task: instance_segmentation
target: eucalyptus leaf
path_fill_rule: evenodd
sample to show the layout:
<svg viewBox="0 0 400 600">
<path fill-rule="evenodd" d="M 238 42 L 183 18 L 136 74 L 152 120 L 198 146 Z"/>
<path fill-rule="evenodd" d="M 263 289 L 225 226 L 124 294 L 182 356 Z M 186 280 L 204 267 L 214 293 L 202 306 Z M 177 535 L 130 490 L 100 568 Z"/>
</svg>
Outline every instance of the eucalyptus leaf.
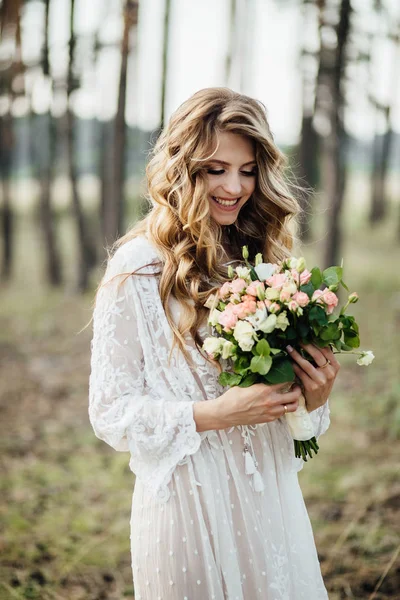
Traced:
<svg viewBox="0 0 400 600">
<path fill-rule="evenodd" d="M 313 294 L 315 290 L 315 288 L 311 282 L 307 282 L 309 283 L 300 286 L 300 291 L 306 293 L 311 300 Z"/>
<path fill-rule="evenodd" d="M 321 271 L 318 267 L 314 267 L 311 271 L 312 276 L 310 280 L 314 288 L 314 289 L 318 289 L 321 286 L 322 282 L 322 275 Z"/>
<path fill-rule="evenodd" d="M 231 387 L 239 385 L 242 380 L 242 375 L 232 373 L 224 372 L 223 372 L 219 375 L 218 379 L 219 383 L 224 387 L 229 386 Z"/>
<path fill-rule="evenodd" d="M 316 321 L 318 325 L 326 325 L 328 321 L 326 314 L 324 310 L 321 306 L 315 305 L 310 309 L 309 314 L 309 320 L 312 321 Z"/>
<path fill-rule="evenodd" d="M 258 355 L 263 356 L 269 356 L 270 352 L 270 346 L 267 340 L 265 339 L 261 339 L 256 345 L 256 351 Z"/>
<path fill-rule="evenodd" d="M 249 387 L 257 382 L 258 378 L 258 375 L 255 373 L 250 373 L 252 374 L 248 374 L 241 382 L 238 387 L 243 387 L 241 388 Z"/>
<path fill-rule="evenodd" d="M 253 373 L 258 373 L 261 375 L 266 375 L 270 369 L 272 365 L 272 358 L 269 356 L 263 356 L 262 355 L 253 357 L 251 361 L 250 368 Z"/>
<path fill-rule="evenodd" d="M 337 284 L 341 282 L 341 280 L 343 272 L 343 267 L 333 266 L 324 270 L 322 275 L 323 277 L 323 283 L 324 283 L 328 286 Z"/>
</svg>

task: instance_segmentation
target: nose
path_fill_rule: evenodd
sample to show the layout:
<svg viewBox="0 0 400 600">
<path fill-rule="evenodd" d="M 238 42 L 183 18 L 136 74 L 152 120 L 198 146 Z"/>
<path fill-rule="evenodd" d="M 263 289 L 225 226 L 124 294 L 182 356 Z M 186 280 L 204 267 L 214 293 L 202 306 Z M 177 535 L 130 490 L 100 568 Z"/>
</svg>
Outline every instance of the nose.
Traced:
<svg viewBox="0 0 400 600">
<path fill-rule="evenodd" d="M 239 173 L 230 172 L 232 173 L 227 173 L 226 178 L 222 186 L 225 192 L 230 196 L 234 197 L 240 196 L 242 187 L 241 184 Z"/>
</svg>

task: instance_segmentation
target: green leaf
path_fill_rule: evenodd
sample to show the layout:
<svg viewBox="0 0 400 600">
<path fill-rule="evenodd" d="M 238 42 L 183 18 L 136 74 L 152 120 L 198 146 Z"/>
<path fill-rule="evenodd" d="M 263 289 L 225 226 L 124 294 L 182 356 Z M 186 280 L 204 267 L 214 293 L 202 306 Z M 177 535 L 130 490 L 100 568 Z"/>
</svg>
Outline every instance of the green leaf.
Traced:
<svg viewBox="0 0 400 600">
<path fill-rule="evenodd" d="M 350 351 L 353 349 L 350 345 L 344 344 L 346 343 L 341 342 L 341 349 L 345 351 Z"/>
<path fill-rule="evenodd" d="M 290 359 L 285 358 L 275 360 L 272 367 L 268 373 L 265 377 L 266 381 L 271 384 L 289 382 L 295 380 L 295 374 L 293 368 L 292 363 Z"/>
<path fill-rule="evenodd" d="M 344 340 L 345 344 L 352 347 L 353 348 L 358 348 L 360 344 L 360 342 L 358 334 L 352 330 L 350 330 L 346 329 L 345 331 L 344 329 Z"/>
<path fill-rule="evenodd" d="M 255 281 L 259 279 L 259 278 L 254 268 L 252 266 L 250 269 L 250 276 L 252 281 Z"/>
<path fill-rule="evenodd" d="M 235 361 L 234 368 L 234 372 L 241 375 L 245 375 L 248 371 L 250 367 L 250 363 L 249 359 L 247 355 L 242 355 Z"/>
<path fill-rule="evenodd" d="M 248 387 L 256 383 L 258 379 L 258 375 L 255 373 L 251 373 L 253 374 L 248 374 L 242 381 L 239 385 L 238 387 L 242 387 L 243 388 Z"/>
<path fill-rule="evenodd" d="M 276 348 L 270 348 L 270 352 L 273 356 L 274 355 L 281 353 L 281 350 Z"/>
<path fill-rule="evenodd" d="M 300 337 L 305 338 L 306 338 L 310 331 L 310 327 L 308 323 L 303 320 L 300 320 L 300 318 L 297 324 L 297 331 Z"/>
<path fill-rule="evenodd" d="M 251 361 L 250 368 L 253 373 L 258 373 L 261 375 L 266 375 L 270 369 L 272 365 L 272 358 L 269 356 L 254 356 Z"/>
<path fill-rule="evenodd" d="M 321 306 L 315 305 L 310 309 L 309 314 L 309 320 L 311 321 L 315 321 L 319 325 L 325 325 L 329 322 L 328 321 L 326 314 L 324 310 Z"/>
<path fill-rule="evenodd" d="M 229 386 L 231 387 L 239 385 L 242 379 L 242 375 L 231 373 L 226 372 L 222 372 L 219 376 L 218 380 L 220 384 L 224 387 Z"/>
<path fill-rule="evenodd" d="M 341 280 L 341 284 L 349 293 L 349 289 L 348 286 L 343 282 L 345 281 Z"/>
<path fill-rule="evenodd" d="M 256 345 L 256 353 L 261 356 L 269 356 L 270 354 L 270 346 L 267 340 L 265 339 L 261 339 Z"/>
<path fill-rule="evenodd" d="M 315 288 L 311 282 L 307 282 L 309 283 L 300 286 L 300 291 L 306 293 L 311 300 L 313 294 L 315 290 Z"/>
<path fill-rule="evenodd" d="M 323 340 L 331 340 L 340 339 L 341 335 L 341 331 L 339 330 L 337 325 L 334 323 L 330 323 L 329 325 L 323 328 L 321 332 L 319 337 Z"/>
<path fill-rule="evenodd" d="M 334 342 L 335 348 L 339 351 L 337 352 L 341 352 L 343 345 L 343 341 L 342 343 L 340 339 L 338 340 L 334 340 L 333 344 Z"/>
<path fill-rule="evenodd" d="M 314 267 L 311 271 L 312 275 L 311 280 L 310 280 L 314 288 L 314 289 L 318 289 L 321 286 L 322 282 L 322 274 L 319 268 L 318 267 Z"/>
<path fill-rule="evenodd" d="M 324 270 L 322 276 L 323 274 L 323 283 L 325 283 L 328 287 L 331 285 L 339 284 L 341 282 L 343 271 L 343 267 L 333 266 Z"/>
</svg>

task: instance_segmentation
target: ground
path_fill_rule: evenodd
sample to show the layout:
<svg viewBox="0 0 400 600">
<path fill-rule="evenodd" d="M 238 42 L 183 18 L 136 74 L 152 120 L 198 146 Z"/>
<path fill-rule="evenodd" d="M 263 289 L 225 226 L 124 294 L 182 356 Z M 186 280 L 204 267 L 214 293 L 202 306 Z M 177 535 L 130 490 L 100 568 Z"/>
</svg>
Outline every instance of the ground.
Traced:
<svg viewBox="0 0 400 600">
<path fill-rule="evenodd" d="M 114 451 L 94 436 L 87 417 L 87 391 L 91 327 L 79 332 L 90 319 L 93 291 L 81 297 L 68 292 L 51 291 L 33 284 L 37 277 L 28 272 L 30 258 L 20 255 L 19 282 L 3 287 L 0 308 L 0 419 L 3 427 L 0 444 L 2 470 L 0 504 L 0 599 L 79 600 L 115 600 L 135 598 L 131 577 L 129 541 L 130 506 L 134 477 L 128 468 L 128 455 Z M 387 224 L 372 231 L 357 225 L 357 219 L 347 226 L 344 254 L 345 282 L 360 295 L 360 302 L 350 308 L 360 324 L 361 348 L 374 350 L 376 358 L 370 367 L 358 367 L 353 356 L 340 357 L 342 367 L 331 398 L 331 428 L 320 440 L 320 454 L 305 465 L 300 478 L 315 535 L 322 570 L 331 600 L 346 598 L 380 600 L 400 597 L 400 487 L 398 460 L 400 448 L 400 381 L 398 369 L 400 312 L 399 272 L 400 246 L 396 244 L 395 227 Z M 303 249 L 310 266 L 317 263 L 315 246 Z"/>
</svg>

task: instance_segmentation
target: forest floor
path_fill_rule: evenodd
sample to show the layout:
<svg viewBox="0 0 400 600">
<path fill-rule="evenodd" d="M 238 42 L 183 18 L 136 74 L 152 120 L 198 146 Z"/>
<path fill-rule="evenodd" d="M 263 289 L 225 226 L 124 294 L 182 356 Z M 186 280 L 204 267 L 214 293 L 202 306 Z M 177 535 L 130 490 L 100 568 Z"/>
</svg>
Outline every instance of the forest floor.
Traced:
<svg viewBox="0 0 400 600">
<path fill-rule="evenodd" d="M 2 477 L 0 491 L 0 599 L 80 600 L 118 600 L 134 598 L 130 561 L 129 519 L 134 478 L 128 467 L 128 455 L 114 451 L 94 436 L 87 415 L 87 392 L 91 327 L 77 333 L 90 320 L 92 293 L 81 297 L 69 293 L 53 292 L 29 285 L 28 270 L 24 261 L 25 280 L 2 289 L 0 304 L 0 419 L 2 426 L 0 444 Z M 400 352 L 400 283 L 399 279 L 400 247 L 395 241 L 394 226 L 387 224 L 372 231 L 362 230 L 353 219 L 347 229 L 343 253 L 346 283 L 360 295 L 360 302 L 351 308 L 360 325 L 361 348 L 374 350 L 376 358 L 370 367 L 359 367 L 352 356 L 340 357 L 342 367 L 331 400 L 331 428 L 320 440 L 320 454 L 305 465 L 299 476 L 312 523 L 324 579 L 331 599 L 400 599 L 400 490 L 399 467 L 400 445 L 400 377 L 398 368 Z M 310 267 L 315 263 L 316 251 L 313 245 L 304 249 Z"/>
</svg>

